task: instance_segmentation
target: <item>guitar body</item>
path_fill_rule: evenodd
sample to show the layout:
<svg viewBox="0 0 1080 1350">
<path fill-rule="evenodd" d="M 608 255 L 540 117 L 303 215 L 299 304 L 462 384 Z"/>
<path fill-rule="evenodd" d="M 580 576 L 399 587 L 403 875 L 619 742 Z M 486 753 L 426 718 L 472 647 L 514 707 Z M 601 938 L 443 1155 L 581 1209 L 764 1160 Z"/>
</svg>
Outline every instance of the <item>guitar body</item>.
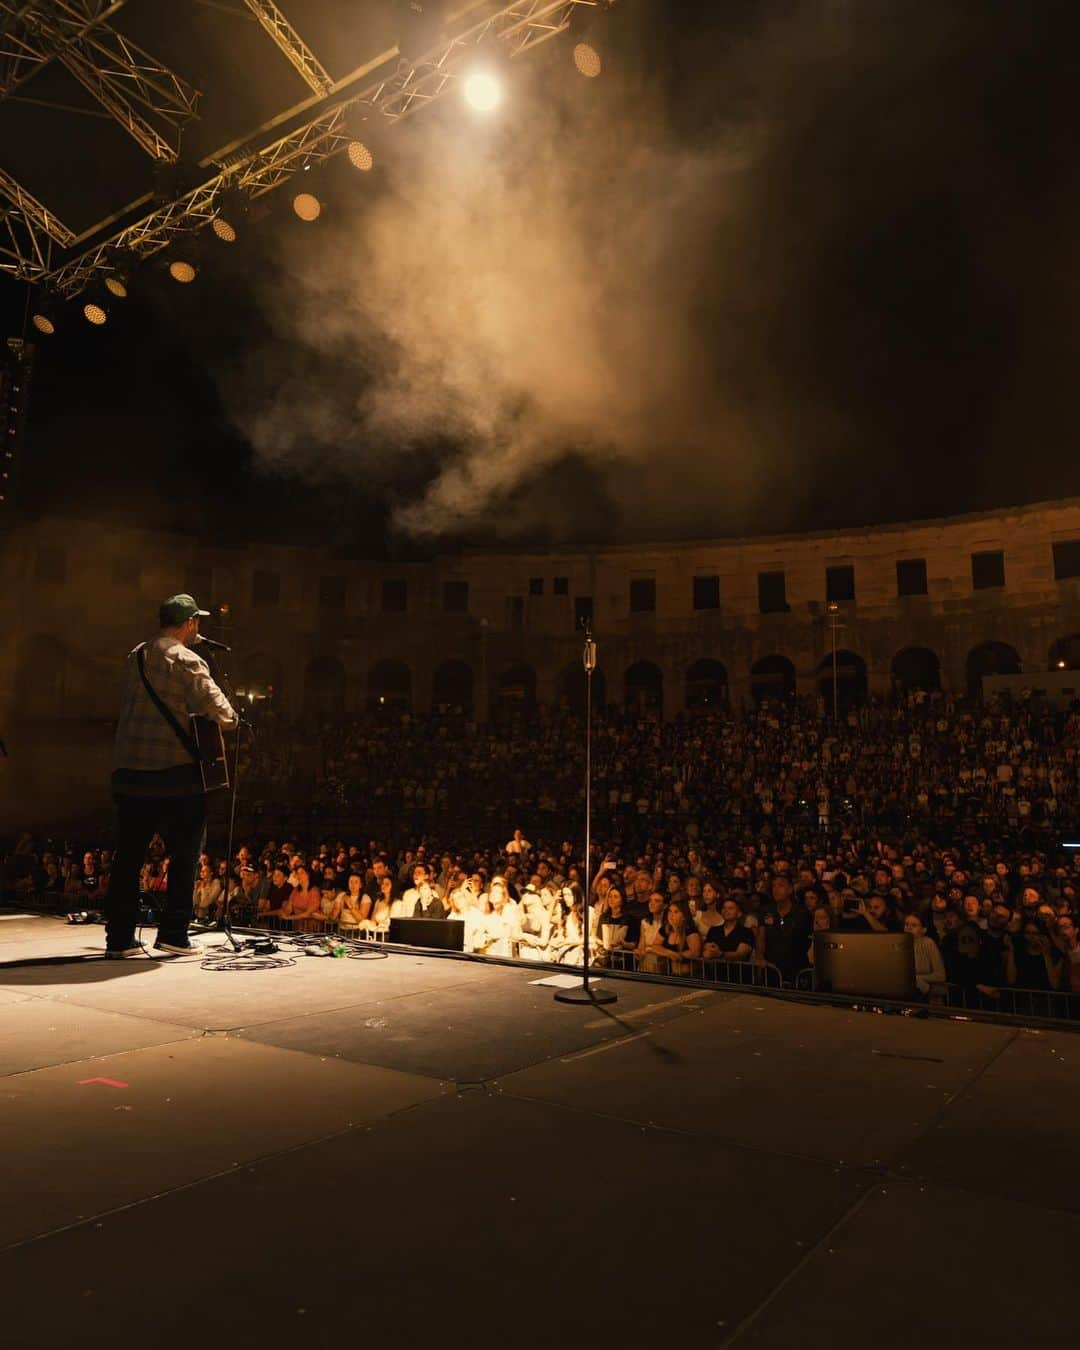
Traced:
<svg viewBox="0 0 1080 1350">
<path fill-rule="evenodd" d="M 204 791 L 208 792 L 228 788 L 230 784 L 229 771 L 222 728 L 209 718 L 191 715 L 191 729 L 200 757 L 200 767 Z"/>
</svg>

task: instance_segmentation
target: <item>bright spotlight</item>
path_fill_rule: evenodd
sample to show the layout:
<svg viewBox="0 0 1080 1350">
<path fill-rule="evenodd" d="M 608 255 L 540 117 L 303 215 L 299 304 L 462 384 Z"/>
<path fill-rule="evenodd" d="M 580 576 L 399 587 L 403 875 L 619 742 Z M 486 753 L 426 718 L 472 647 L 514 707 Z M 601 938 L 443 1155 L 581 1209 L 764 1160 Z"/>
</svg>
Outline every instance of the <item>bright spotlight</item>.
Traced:
<svg viewBox="0 0 1080 1350">
<path fill-rule="evenodd" d="M 237 235 L 236 228 L 222 216 L 214 216 L 211 227 L 216 237 L 224 243 L 236 243 Z"/>
<path fill-rule="evenodd" d="M 575 67 L 581 75 L 587 78 L 597 78 L 602 72 L 602 61 L 599 51 L 587 42 L 580 42 L 573 48 L 573 59 Z"/>
<path fill-rule="evenodd" d="M 169 263 L 168 271 L 171 277 L 176 281 L 182 284 L 189 284 L 195 280 L 197 273 L 196 267 L 189 261 L 182 259 L 176 259 Z"/>
<path fill-rule="evenodd" d="M 502 89 L 500 83 L 494 76 L 485 71 L 475 71 L 466 77 L 464 84 L 464 96 L 467 103 L 476 110 L 486 112 L 496 107 L 502 99 Z"/>
<path fill-rule="evenodd" d="M 126 298 L 128 294 L 126 279 L 122 276 L 118 274 L 106 276 L 104 283 L 106 287 L 113 296 L 117 298 Z"/>
<path fill-rule="evenodd" d="M 55 309 L 53 301 L 47 294 L 39 293 L 35 298 L 31 310 L 31 322 L 36 331 L 43 335 L 51 336 L 56 332 Z"/>
<path fill-rule="evenodd" d="M 35 329 L 44 335 L 53 335 L 55 332 L 55 324 L 48 314 L 44 313 L 35 313 L 32 317 L 32 323 Z"/>
<path fill-rule="evenodd" d="M 107 312 L 103 306 L 93 301 L 89 301 L 83 305 L 83 314 L 87 321 L 93 325 L 98 326 L 104 325 L 107 320 Z"/>
<path fill-rule="evenodd" d="M 311 193 L 302 192 L 293 197 L 292 206 L 295 213 L 302 221 L 311 222 L 317 219 L 321 213 L 322 208 L 319 199 Z"/>
<path fill-rule="evenodd" d="M 362 140 L 354 140 L 349 143 L 347 150 L 347 156 L 351 165 L 360 172 L 369 172 L 374 167 L 374 157 L 369 147 Z"/>
</svg>

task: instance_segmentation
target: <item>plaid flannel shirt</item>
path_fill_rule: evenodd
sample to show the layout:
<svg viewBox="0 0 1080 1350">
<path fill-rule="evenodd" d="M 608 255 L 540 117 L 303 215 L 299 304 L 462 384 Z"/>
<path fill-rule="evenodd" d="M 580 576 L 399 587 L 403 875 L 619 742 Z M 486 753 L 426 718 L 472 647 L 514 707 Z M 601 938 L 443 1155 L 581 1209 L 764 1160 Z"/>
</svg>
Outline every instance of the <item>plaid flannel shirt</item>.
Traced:
<svg viewBox="0 0 1080 1350">
<path fill-rule="evenodd" d="M 238 716 L 210 674 L 208 664 L 193 651 L 169 635 L 160 635 L 144 644 L 146 677 L 155 692 L 185 730 L 190 727 L 190 714 L 200 714 L 228 729 L 237 725 Z M 114 749 L 114 768 L 145 771 L 166 769 L 192 762 L 171 726 L 151 700 L 140 675 L 136 648 L 126 657 L 121 711 Z"/>
</svg>

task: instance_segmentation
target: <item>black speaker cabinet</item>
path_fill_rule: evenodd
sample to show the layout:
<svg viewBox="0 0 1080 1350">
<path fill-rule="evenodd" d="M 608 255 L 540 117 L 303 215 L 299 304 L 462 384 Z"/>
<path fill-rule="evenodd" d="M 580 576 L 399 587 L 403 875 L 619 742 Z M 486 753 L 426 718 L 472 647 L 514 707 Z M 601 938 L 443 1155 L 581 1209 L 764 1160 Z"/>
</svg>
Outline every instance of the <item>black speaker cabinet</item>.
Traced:
<svg viewBox="0 0 1080 1350">
<path fill-rule="evenodd" d="M 901 1001 L 916 997 L 913 937 L 906 933 L 890 933 L 819 931 L 814 934 L 815 989 L 835 994 L 851 994 Z"/>
<path fill-rule="evenodd" d="M 464 950 L 464 922 L 459 920 L 416 918 L 391 918 L 388 937 L 391 943 L 459 952 Z"/>
</svg>

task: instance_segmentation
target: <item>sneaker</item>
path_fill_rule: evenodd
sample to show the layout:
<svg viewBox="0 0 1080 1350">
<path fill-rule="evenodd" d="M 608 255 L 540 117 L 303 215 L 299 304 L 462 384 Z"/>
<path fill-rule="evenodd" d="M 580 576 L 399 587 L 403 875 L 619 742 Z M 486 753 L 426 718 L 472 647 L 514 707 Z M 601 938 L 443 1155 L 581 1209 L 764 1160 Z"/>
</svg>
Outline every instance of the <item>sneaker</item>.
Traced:
<svg viewBox="0 0 1080 1350">
<path fill-rule="evenodd" d="M 173 941 L 163 940 L 159 938 L 154 945 L 155 950 L 178 955 L 187 955 L 202 954 L 202 947 L 185 939 L 181 941 Z"/>
<path fill-rule="evenodd" d="M 134 941 L 132 945 L 122 948 L 106 948 L 105 954 L 107 959 L 116 960 L 128 959 L 141 956 L 149 956 L 149 953 L 142 942 Z"/>
</svg>

